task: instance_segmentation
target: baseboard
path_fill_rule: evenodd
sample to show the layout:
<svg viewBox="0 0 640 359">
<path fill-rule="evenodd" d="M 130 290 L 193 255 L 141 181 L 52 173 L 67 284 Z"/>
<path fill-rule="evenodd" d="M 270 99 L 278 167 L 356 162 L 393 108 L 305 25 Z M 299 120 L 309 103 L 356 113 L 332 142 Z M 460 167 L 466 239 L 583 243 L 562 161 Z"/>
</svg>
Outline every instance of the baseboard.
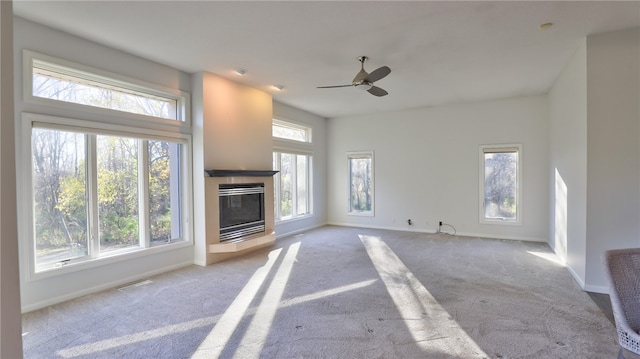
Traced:
<svg viewBox="0 0 640 359">
<path fill-rule="evenodd" d="M 276 240 L 279 239 L 296 235 L 308 231 L 328 225 L 328 223 L 321 223 L 323 224 L 318 224 L 293 231 L 288 232 L 284 233 L 276 233 Z"/>
<path fill-rule="evenodd" d="M 606 286 L 590 285 L 586 285 L 582 287 L 585 291 L 604 294 L 609 294 L 609 288 Z"/>
<path fill-rule="evenodd" d="M 151 277 L 163 273 L 175 270 L 192 265 L 193 265 L 193 261 L 190 261 L 176 264 L 129 277 L 128 277 L 93 287 L 83 289 L 83 290 L 52 298 L 25 306 L 22 307 L 22 313 L 25 313 L 44 308 L 49 306 L 67 301 L 87 295 L 109 289 L 115 288 L 119 286 Z"/>
<path fill-rule="evenodd" d="M 574 279 L 579 285 L 583 290 L 587 290 L 585 288 L 585 283 L 583 279 L 573 270 L 573 268 L 567 265 L 567 266 L 564 267 L 567 269 Z"/>
<path fill-rule="evenodd" d="M 348 223 L 331 222 L 327 225 L 341 226 L 343 227 L 366 228 L 397 231 L 413 232 L 431 234 L 439 233 L 435 230 L 409 227 L 405 226 L 401 227 L 383 226 L 359 225 Z M 510 240 L 534 242 L 548 243 L 545 238 L 526 237 L 518 236 L 507 236 L 488 234 L 484 234 L 465 232 L 458 232 L 454 235 L 468 237 L 474 237 L 492 239 Z M 441 233 L 448 233 L 444 231 Z"/>
<path fill-rule="evenodd" d="M 526 237 L 520 236 L 504 235 L 484 234 L 464 232 L 457 232 L 456 235 L 470 237 L 474 237 L 494 239 L 509 240 L 521 241 L 532 242 L 537 242 L 548 243 L 547 238 Z"/>
<path fill-rule="evenodd" d="M 434 230 L 423 229 L 415 228 L 409 228 L 406 226 L 400 227 L 384 226 L 380 226 L 364 225 L 348 223 L 330 222 L 326 224 L 328 225 L 345 227 L 360 228 L 366 228 L 375 229 L 388 230 L 397 231 L 412 232 L 432 234 L 438 233 Z"/>
</svg>

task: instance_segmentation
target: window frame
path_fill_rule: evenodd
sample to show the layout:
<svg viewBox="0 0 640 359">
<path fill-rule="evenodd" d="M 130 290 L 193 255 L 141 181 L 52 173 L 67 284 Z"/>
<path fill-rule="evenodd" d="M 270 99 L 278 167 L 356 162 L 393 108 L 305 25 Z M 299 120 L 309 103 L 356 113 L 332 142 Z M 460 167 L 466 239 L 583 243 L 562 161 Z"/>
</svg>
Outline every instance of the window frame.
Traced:
<svg viewBox="0 0 640 359">
<path fill-rule="evenodd" d="M 277 156 L 278 160 L 278 164 L 274 170 L 280 171 L 281 155 L 283 154 L 296 156 L 303 156 L 307 158 L 306 173 L 306 184 L 307 192 L 306 190 L 307 211 L 303 214 L 297 214 L 297 201 L 298 197 L 297 191 L 292 191 L 292 215 L 283 218 L 280 212 L 279 200 L 275 200 L 274 207 L 274 218 L 276 223 L 285 222 L 308 217 L 313 214 L 312 197 L 312 182 L 311 177 L 313 158 L 312 153 L 305 153 L 278 148 L 274 148 L 273 152 L 273 156 Z M 274 197 L 279 199 L 281 190 L 282 192 L 280 177 L 281 175 L 279 171 L 274 177 Z M 297 166 L 296 166 L 293 174 L 292 183 L 293 187 L 296 188 L 297 180 Z"/>
<path fill-rule="evenodd" d="M 375 215 L 375 169 L 374 150 L 368 151 L 351 151 L 346 153 L 347 161 L 347 215 L 374 217 Z M 351 173 L 352 175 L 351 166 L 351 159 L 369 159 L 371 163 L 370 170 L 371 184 L 370 182 L 371 194 L 371 210 L 367 211 L 358 211 L 352 209 L 351 196 L 352 196 L 351 189 Z"/>
<path fill-rule="evenodd" d="M 504 144 L 482 145 L 479 148 L 479 223 L 482 224 L 517 226 L 522 225 L 522 221 L 523 215 L 522 211 L 523 195 L 523 148 L 522 144 Z M 485 153 L 510 153 L 515 152 L 517 157 L 516 170 L 516 215 L 514 220 L 499 218 L 486 218 L 485 213 Z"/>
<path fill-rule="evenodd" d="M 23 50 L 23 94 L 25 103 L 51 108 L 55 107 L 76 113 L 81 112 L 112 117 L 115 123 L 127 125 L 133 120 L 143 126 L 149 125 L 166 127 L 167 131 L 173 128 L 180 128 L 182 133 L 190 133 L 191 124 L 190 113 L 190 95 L 186 92 L 169 88 L 144 81 L 62 59 L 28 50 Z M 34 61 L 46 62 L 49 67 L 57 68 L 69 75 L 100 82 L 111 86 L 166 99 L 176 100 L 176 119 L 170 119 L 162 118 L 105 108 L 45 98 L 33 95 L 33 81 Z"/>
<path fill-rule="evenodd" d="M 312 129 L 310 126 L 297 123 L 285 120 L 274 118 L 272 120 L 272 125 L 304 131 L 305 133 L 306 140 L 304 141 L 282 137 L 274 136 L 272 131 L 272 136 L 275 141 L 282 141 L 286 143 L 305 144 L 312 144 Z"/>
<path fill-rule="evenodd" d="M 27 200 L 21 201 L 24 236 L 27 240 L 26 263 L 29 263 L 28 277 L 29 281 L 55 276 L 108 264 L 192 245 L 193 241 L 191 225 L 192 210 L 191 166 L 191 139 L 189 135 L 115 125 L 103 124 L 93 127 L 94 123 L 83 120 L 28 113 L 22 113 L 22 161 L 29 164 L 22 167 L 22 187 L 19 192 Z M 87 144 L 87 178 L 88 232 L 88 240 L 89 251 L 86 256 L 75 258 L 60 266 L 51 265 L 39 267 L 36 263 L 35 219 L 33 210 L 34 200 L 32 169 L 32 131 L 35 127 L 80 133 L 90 136 L 105 135 L 121 136 L 135 139 L 145 143 L 150 140 L 168 141 L 181 144 L 183 149 L 180 154 L 180 190 L 181 224 L 182 234 L 181 239 L 171 243 L 155 245 L 147 239 L 149 229 L 145 228 L 146 234 L 143 238 L 139 237 L 140 246 L 121 250 L 110 251 L 102 255 L 96 255 L 96 244 L 99 240 L 97 224 L 97 213 L 96 180 L 89 172 L 95 171 L 95 147 L 90 140 Z M 141 182 L 146 176 L 140 173 L 137 186 L 142 186 Z M 138 169 L 146 167 L 146 163 L 139 162 Z M 139 226 L 146 226 L 145 221 L 140 221 Z M 139 210 L 146 211 L 148 203 Z M 143 196 L 146 191 L 142 191 L 139 195 Z"/>
<path fill-rule="evenodd" d="M 274 217 L 276 224 L 299 220 L 313 216 L 314 212 L 313 187 L 314 189 L 313 178 L 313 161 L 314 153 L 312 139 L 312 125 L 275 117 L 272 120 L 272 126 L 274 125 L 304 130 L 307 135 L 307 142 L 299 141 L 280 137 L 272 136 L 273 141 L 272 156 L 279 154 L 286 154 L 307 157 L 307 214 L 295 215 L 283 219 L 280 214 L 279 201 L 275 198 L 279 198 L 280 189 L 280 172 L 274 176 Z M 274 170 L 280 170 L 280 162 Z"/>
<path fill-rule="evenodd" d="M 194 244 L 192 222 L 193 215 L 192 160 L 192 132 L 190 114 L 190 94 L 184 91 L 155 84 L 27 50 L 23 50 L 22 82 L 25 106 L 18 121 L 17 134 L 20 138 L 20 151 L 18 155 L 18 209 L 20 230 L 21 261 L 25 264 L 24 275 L 27 282 L 68 274 L 87 269 L 134 259 L 190 246 Z M 135 138 L 141 147 L 150 140 L 180 143 L 178 177 L 181 236 L 172 242 L 155 245 L 147 238 L 138 238 L 142 246 L 123 251 L 112 251 L 96 258 L 72 261 L 58 267 L 36 267 L 36 251 L 34 200 L 32 164 L 32 126 L 35 121 L 39 127 L 63 131 L 67 130 L 84 134 L 121 136 Z M 169 119 L 86 105 L 33 96 L 33 82 L 34 60 L 42 61 L 52 66 L 59 66 L 72 75 L 76 75 L 113 86 L 117 92 L 122 89 L 163 98 L 176 100 L 176 119 Z M 138 200 L 149 202 L 148 192 L 142 191 Z M 148 224 L 139 218 L 139 226 L 149 232 Z M 138 175 L 138 188 L 146 179 Z M 93 166 L 91 157 L 87 157 L 87 166 Z M 89 204 L 88 212 L 94 211 L 95 204 Z M 139 162 L 138 172 L 141 165 L 147 167 L 148 162 Z M 93 191 L 91 184 L 87 183 L 87 191 Z M 92 246 L 92 239 L 87 238 L 88 246 Z"/>
</svg>

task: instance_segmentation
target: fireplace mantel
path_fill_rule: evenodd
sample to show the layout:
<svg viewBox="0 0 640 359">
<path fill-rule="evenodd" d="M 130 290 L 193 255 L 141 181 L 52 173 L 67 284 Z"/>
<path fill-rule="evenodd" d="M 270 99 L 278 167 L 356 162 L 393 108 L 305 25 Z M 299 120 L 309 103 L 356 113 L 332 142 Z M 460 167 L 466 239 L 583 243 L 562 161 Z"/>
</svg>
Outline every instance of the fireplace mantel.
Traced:
<svg viewBox="0 0 640 359">
<path fill-rule="evenodd" d="M 211 177 L 270 177 L 274 175 L 280 171 L 266 170 L 234 170 L 212 169 L 208 169 L 204 171 Z"/>
</svg>

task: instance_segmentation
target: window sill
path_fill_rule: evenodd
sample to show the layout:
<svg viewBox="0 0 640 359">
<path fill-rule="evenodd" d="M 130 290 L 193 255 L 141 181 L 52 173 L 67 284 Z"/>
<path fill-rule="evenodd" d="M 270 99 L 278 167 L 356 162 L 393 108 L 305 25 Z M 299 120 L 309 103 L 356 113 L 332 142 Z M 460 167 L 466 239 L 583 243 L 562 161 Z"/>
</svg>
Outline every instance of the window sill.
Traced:
<svg viewBox="0 0 640 359">
<path fill-rule="evenodd" d="M 313 214 L 305 214 L 307 215 L 302 215 L 294 217 L 278 220 L 274 221 L 276 225 L 280 224 L 284 224 L 298 221 L 310 218 L 314 217 L 313 216 Z"/>
<path fill-rule="evenodd" d="M 351 211 L 353 212 L 348 212 L 347 215 L 352 216 L 372 217 L 374 217 L 374 212 L 372 211 L 359 211 L 361 212 L 355 211 Z"/>
<path fill-rule="evenodd" d="M 130 260 L 164 252 L 175 250 L 193 245 L 192 241 L 177 241 L 173 243 L 160 246 L 130 250 L 116 254 L 116 253 L 97 258 L 74 262 L 58 267 L 47 268 L 36 272 L 32 270 L 27 279 L 28 282 L 59 276 L 90 269 Z"/>
<path fill-rule="evenodd" d="M 521 221 L 517 220 L 518 221 L 513 221 L 497 219 L 480 219 L 480 224 L 490 225 L 509 226 L 518 226 L 522 225 Z"/>
</svg>

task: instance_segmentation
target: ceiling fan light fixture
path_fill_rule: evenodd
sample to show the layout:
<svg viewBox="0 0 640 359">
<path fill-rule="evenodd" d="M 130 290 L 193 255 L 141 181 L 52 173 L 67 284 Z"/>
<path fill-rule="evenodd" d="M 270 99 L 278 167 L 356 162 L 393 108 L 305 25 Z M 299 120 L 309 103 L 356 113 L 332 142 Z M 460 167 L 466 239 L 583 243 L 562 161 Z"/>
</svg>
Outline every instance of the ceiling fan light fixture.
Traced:
<svg viewBox="0 0 640 359">
<path fill-rule="evenodd" d="M 365 81 L 364 81 L 354 86 L 360 90 L 367 91 L 373 87 L 373 84 L 369 82 Z"/>
</svg>

